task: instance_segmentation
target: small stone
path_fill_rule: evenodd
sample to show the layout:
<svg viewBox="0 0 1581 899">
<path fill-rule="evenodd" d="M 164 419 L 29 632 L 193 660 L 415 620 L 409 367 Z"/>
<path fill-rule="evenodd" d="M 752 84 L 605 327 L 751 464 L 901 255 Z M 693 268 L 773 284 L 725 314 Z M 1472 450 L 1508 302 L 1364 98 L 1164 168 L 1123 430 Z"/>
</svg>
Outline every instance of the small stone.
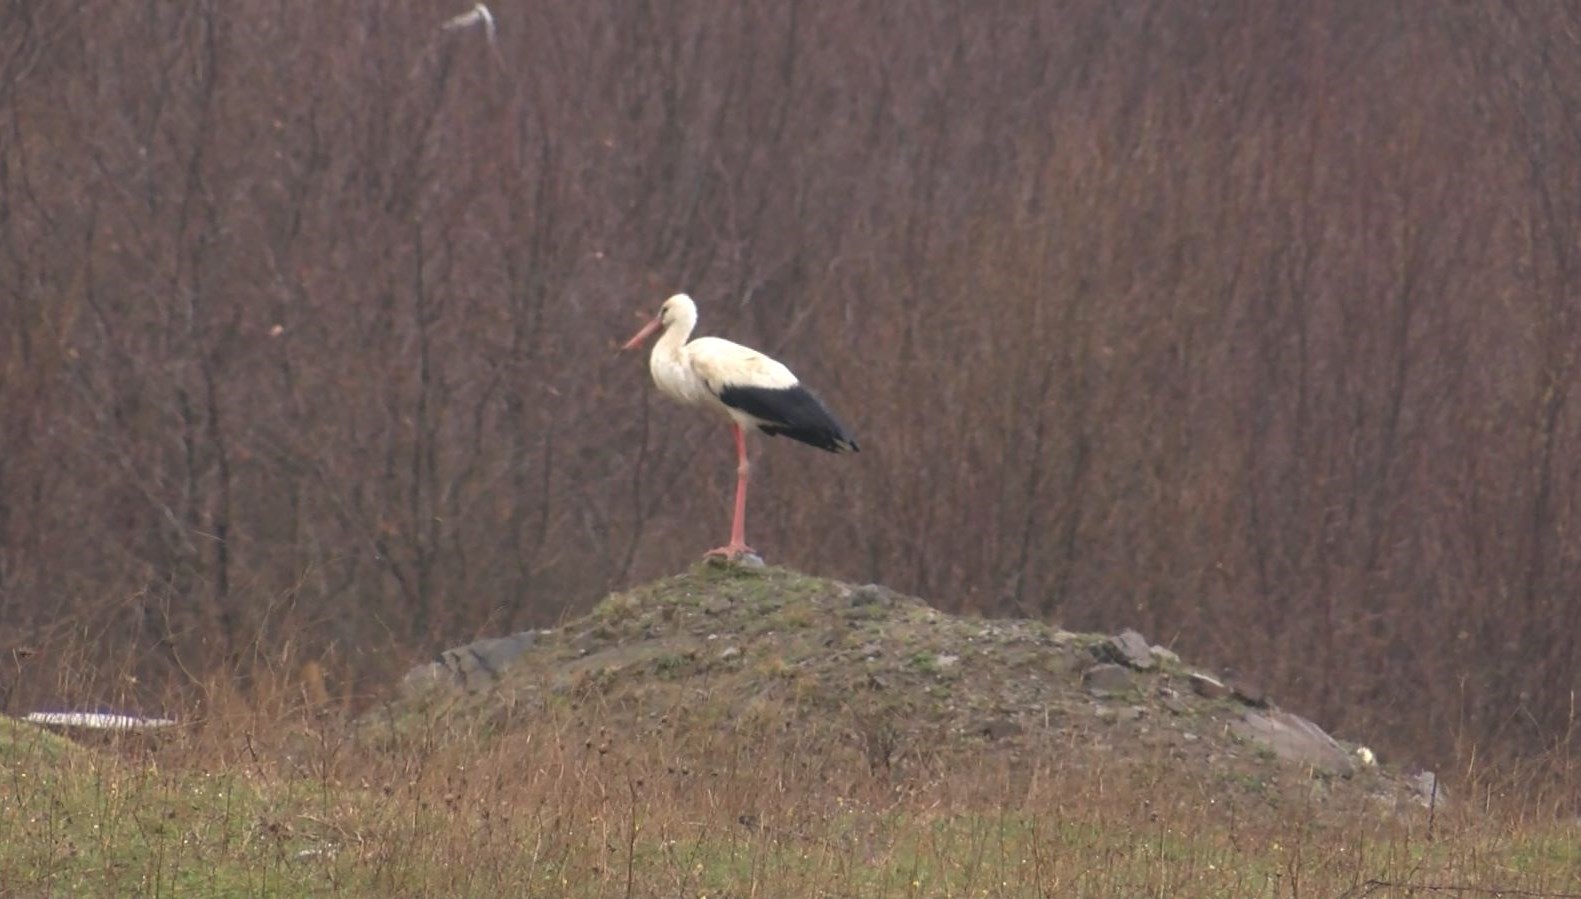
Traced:
<svg viewBox="0 0 1581 899">
<path fill-rule="evenodd" d="M 751 569 L 762 569 L 766 567 L 764 560 L 755 553 L 746 553 L 734 558 L 727 558 L 723 556 L 710 555 L 705 560 L 711 566 L 727 568 L 732 567 Z"/>
<path fill-rule="evenodd" d="M 1179 664 L 1180 658 L 1178 654 L 1171 650 L 1161 645 L 1155 645 L 1151 647 L 1151 653 L 1156 659 L 1165 664 Z"/>
<path fill-rule="evenodd" d="M 1137 670 L 1147 671 L 1155 668 L 1157 664 L 1152 655 L 1148 642 L 1138 631 L 1127 629 L 1118 635 L 1108 638 L 1107 653 L 1112 661 L 1119 662 Z"/>
<path fill-rule="evenodd" d="M 1083 684 L 1089 692 L 1097 696 L 1109 695 L 1130 689 L 1132 685 L 1132 675 L 1123 665 L 1104 663 L 1089 667 L 1082 675 Z"/>
<path fill-rule="evenodd" d="M 1166 710 L 1175 715 L 1182 715 L 1189 711 L 1189 707 L 1176 691 L 1167 687 L 1162 687 L 1159 691 L 1160 703 Z"/>
<path fill-rule="evenodd" d="M 1221 699 L 1230 696 L 1230 689 L 1222 682 L 1215 678 L 1200 672 L 1193 672 L 1188 675 L 1188 680 L 1195 693 L 1208 699 Z"/>
<path fill-rule="evenodd" d="M 724 649 L 719 655 L 720 660 L 730 660 L 741 656 L 741 650 L 737 647 L 731 646 Z"/>
<path fill-rule="evenodd" d="M 884 587 L 874 584 L 867 584 L 856 587 L 852 590 L 850 595 L 849 604 L 853 607 L 887 603 L 889 592 Z"/>
<path fill-rule="evenodd" d="M 944 669 L 952 667 L 956 665 L 961 661 L 959 655 L 950 655 L 946 654 L 937 656 L 934 661 L 935 666 L 940 669 Z"/>
<path fill-rule="evenodd" d="M 867 643 L 862 646 L 859 652 L 864 658 L 869 659 L 877 658 L 883 654 L 882 646 L 877 643 Z"/>
</svg>

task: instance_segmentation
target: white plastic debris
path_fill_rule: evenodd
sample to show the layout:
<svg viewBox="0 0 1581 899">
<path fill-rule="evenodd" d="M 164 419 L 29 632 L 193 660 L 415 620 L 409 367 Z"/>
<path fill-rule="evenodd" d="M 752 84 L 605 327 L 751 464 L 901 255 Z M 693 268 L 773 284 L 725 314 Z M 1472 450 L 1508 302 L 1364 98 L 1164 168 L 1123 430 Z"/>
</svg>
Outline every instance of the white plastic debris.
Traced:
<svg viewBox="0 0 1581 899">
<path fill-rule="evenodd" d="M 120 713 L 80 712 L 31 712 L 21 720 L 39 725 L 113 731 L 125 731 L 154 729 L 172 726 L 177 723 L 171 718 L 152 718 Z"/>
</svg>

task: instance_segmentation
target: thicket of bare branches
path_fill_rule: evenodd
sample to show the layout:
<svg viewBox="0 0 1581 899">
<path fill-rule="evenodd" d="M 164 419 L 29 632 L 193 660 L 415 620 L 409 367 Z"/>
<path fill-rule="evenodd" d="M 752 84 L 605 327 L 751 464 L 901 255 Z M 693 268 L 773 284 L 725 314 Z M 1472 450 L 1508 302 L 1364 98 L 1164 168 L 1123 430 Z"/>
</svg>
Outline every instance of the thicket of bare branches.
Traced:
<svg viewBox="0 0 1581 899">
<path fill-rule="evenodd" d="M 34 0 L 0 10 L 0 644 L 90 644 L 109 670 L 136 670 L 146 687 L 322 655 L 343 680 L 386 675 L 416 652 L 581 610 L 610 588 L 675 570 L 724 537 L 733 472 L 725 429 L 654 399 L 643 363 L 612 350 L 670 291 L 697 296 L 705 328 L 780 354 L 853 424 L 865 452 L 839 460 L 776 442 L 761 447 L 749 536 L 774 562 L 916 592 L 948 608 L 1052 617 L 1079 629 L 1136 626 L 1197 660 L 1237 665 L 1328 726 L 1424 757 L 1468 748 L 1538 751 L 1566 738 L 1581 672 L 1581 417 L 1570 402 L 1581 344 L 1581 15 L 1569 4 L 1183 3 L 1166 0 L 959 3 L 497 2 L 497 54 L 478 31 L 440 32 L 450 7 L 404 3 L 92 3 Z"/>
</svg>

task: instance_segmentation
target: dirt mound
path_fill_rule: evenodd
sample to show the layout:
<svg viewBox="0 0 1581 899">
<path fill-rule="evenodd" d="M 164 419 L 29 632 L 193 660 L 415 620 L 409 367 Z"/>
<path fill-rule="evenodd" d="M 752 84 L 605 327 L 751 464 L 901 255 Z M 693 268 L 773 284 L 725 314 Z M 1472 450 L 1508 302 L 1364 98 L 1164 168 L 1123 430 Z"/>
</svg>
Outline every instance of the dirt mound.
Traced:
<svg viewBox="0 0 1581 899">
<path fill-rule="evenodd" d="M 657 738 L 683 750 L 720 736 L 788 738 L 832 761 L 861 762 L 899 777 L 938 770 L 964 757 L 1058 758 L 1063 766 L 1109 770 L 1125 765 L 1170 769 L 1232 800 L 1294 795 L 1397 809 L 1422 804 L 1417 781 L 1373 764 L 1369 751 L 1333 740 L 1314 723 L 1274 706 L 1257 690 L 1199 672 L 1131 630 L 1116 636 L 1071 633 L 1030 620 L 993 620 L 953 616 L 877 585 L 856 586 L 776 568 L 701 565 L 681 575 L 611 595 L 586 616 L 549 631 L 530 631 L 454 649 L 407 675 L 398 698 L 362 719 L 361 733 L 374 744 L 444 727 L 515 728 L 569 713 L 592 743 Z"/>
</svg>

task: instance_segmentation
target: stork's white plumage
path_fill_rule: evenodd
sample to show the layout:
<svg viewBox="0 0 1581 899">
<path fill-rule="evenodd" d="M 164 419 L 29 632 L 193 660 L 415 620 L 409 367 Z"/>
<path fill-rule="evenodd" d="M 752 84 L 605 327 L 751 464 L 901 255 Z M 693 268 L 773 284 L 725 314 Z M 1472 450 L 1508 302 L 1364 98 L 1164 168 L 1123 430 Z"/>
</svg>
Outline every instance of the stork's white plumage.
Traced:
<svg viewBox="0 0 1581 899">
<path fill-rule="evenodd" d="M 687 342 L 697 322 L 697 306 L 686 294 L 677 294 L 664 301 L 657 316 L 621 347 L 625 350 L 636 349 L 661 328 L 664 332 L 650 355 L 650 371 L 661 392 L 682 403 L 714 410 L 730 418 L 738 456 L 738 479 L 730 543 L 708 553 L 734 560 L 754 552 L 744 541 L 744 510 L 749 469 L 744 429 L 755 429 L 771 436 L 785 436 L 834 453 L 855 452 L 860 448 L 854 438 L 814 394 L 802 387 L 794 374 L 784 365 L 755 350 L 719 338 L 705 337 Z"/>
</svg>

